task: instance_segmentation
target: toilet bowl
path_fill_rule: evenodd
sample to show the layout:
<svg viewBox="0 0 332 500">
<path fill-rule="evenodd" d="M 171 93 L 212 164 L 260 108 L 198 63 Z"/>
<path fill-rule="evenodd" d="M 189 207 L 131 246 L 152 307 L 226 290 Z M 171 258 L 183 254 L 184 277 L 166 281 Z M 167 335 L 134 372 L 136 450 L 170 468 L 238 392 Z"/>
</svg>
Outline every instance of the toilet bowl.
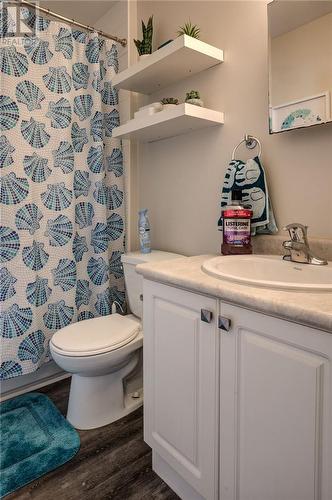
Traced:
<svg viewBox="0 0 332 500">
<path fill-rule="evenodd" d="M 123 383 L 126 377 L 136 369 L 140 359 L 139 350 L 143 343 L 143 337 L 140 320 L 131 315 L 124 317 L 118 314 L 114 314 L 88 320 L 70 325 L 56 332 L 51 341 L 51 350 L 54 361 L 64 370 L 72 374 L 71 384 L 67 415 L 69 422 L 78 429 L 91 429 L 108 424 L 124 416 L 140 406 L 142 402 L 142 390 L 138 391 L 133 399 L 129 393 L 125 399 Z"/>
<path fill-rule="evenodd" d="M 143 401 L 142 358 L 143 332 L 141 320 L 142 316 L 142 302 L 143 278 L 135 272 L 136 264 L 152 261 L 173 259 L 181 257 L 180 255 L 158 251 L 153 251 L 147 255 L 136 252 L 129 253 L 122 256 L 126 286 L 130 308 L 133 314 L 125 316 L 114 314 L 85 320 L 66 326 L 54 334 L 50 342 L 50 349 L 54 360 L 63 370 L 72 374 L 67 416 L 68 420 L 75 428 L 85 430 L 104 426 L 126 415 L 141 406 Z"/>
</svg>

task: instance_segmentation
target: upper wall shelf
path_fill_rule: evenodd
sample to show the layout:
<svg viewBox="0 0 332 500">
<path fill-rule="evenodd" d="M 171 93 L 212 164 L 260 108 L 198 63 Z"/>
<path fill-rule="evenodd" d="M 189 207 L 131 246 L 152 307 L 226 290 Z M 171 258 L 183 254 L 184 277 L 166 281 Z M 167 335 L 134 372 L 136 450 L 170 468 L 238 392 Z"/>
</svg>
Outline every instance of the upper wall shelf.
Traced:
<svg viewBox="0 0 332 500">
<path fill-rule="evenodd" d="M 138 92 L 144 94 L 151 94 L 174 83 L 186 78 L 191 75 L 202 71 L 223 62 L 223 51 L 206 43 L 186 35 L 182 35 L 160 49 L 154 52 L 148 57 L 141 60 L 136 64 L 116 75 L 113 79 L 113 85 L 117 88 Z"/>
</svg>

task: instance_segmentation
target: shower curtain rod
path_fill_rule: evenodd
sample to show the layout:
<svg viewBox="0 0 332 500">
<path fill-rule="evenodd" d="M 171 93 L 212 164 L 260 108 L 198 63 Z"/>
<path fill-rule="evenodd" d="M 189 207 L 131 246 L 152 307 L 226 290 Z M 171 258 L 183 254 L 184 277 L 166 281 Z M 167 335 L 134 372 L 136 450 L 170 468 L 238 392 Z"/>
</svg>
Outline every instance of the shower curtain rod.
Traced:
<svg viewBox="0 0 332 500">
<path fill-rule="evenodd" d="M 11 1 L 7 1 L 4 3 L 16 4 L 32 8 L 46 14 L 73 25 L 87 30 L 91 32 L 95 32 L 104 37 L 120 43 L 124 48 L 127 44 L 127 38 L 120 38 L 114 35 L 112 35 L 96 29 L 93 27 L 79 22 L 73 19 L 70 19 L 57 13 L 45 8 L 29 2 L 25 0 L 13 0 Z"/>
</svg>

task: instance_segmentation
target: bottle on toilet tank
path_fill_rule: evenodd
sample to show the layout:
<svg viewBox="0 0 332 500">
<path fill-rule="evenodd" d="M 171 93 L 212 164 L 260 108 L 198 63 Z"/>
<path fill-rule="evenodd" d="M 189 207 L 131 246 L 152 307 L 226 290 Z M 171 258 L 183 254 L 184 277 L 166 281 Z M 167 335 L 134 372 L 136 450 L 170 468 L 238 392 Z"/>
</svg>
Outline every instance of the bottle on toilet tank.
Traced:
<svg viewBox="0 0 332 500">
<path fill-rule="evenodd" d="M 140 249 L 141 253 L 146 254 L 151 252 L 150 228 L 150 225 L 148 215 L 147 216 L 148 209 L 143 209 L 139 211 L 138 224 L 139 237 L 140 245 Z"/>
</svg>

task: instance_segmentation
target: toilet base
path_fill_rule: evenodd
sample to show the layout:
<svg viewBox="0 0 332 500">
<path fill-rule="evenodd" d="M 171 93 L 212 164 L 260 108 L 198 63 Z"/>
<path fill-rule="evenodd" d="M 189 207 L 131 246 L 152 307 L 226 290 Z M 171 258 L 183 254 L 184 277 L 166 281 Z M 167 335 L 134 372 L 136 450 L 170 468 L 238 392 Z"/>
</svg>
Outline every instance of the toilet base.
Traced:
<svg viewBox="0 0 332 500">
<path fill-rule="evenodd" d="M 100 376 L 86 377 L 74 374 L 72 376 L 67 415 L 67 419 L 76 429 L 83 430 L 98 428 L 111 423 L 125 416 L 141 406 L 143 402 L 143 390 L 142 388 L 132 393 L 126 393 L 124 384 L 125 378 L 135 370 L 139 361 L 139 353 L 135 352 L 127 364 L 122 368 L 115 372 L 105 375 Z"/>
</svg>

